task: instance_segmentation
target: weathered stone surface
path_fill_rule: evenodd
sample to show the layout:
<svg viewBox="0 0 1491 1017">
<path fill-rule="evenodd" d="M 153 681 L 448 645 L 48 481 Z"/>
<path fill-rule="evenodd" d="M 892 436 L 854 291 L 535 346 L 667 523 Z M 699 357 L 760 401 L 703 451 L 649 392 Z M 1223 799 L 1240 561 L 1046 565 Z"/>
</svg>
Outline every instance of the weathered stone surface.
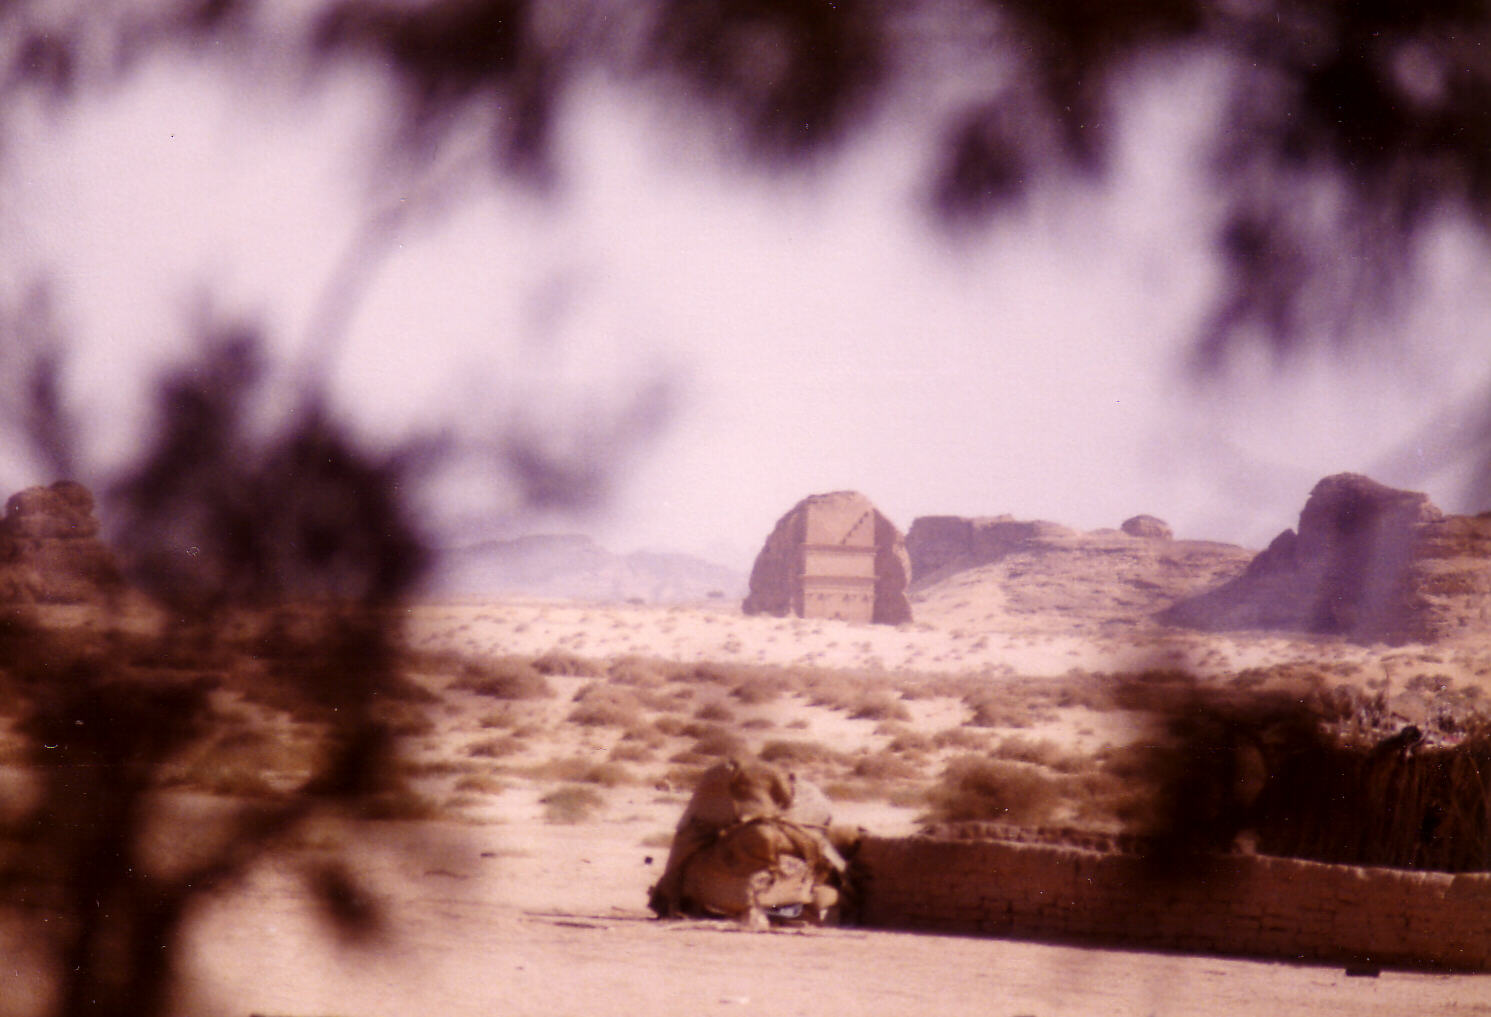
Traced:
<svg viewBox="0 0 1491 1017">
<path fill-rule="evenodd" d="M 113 554 L 98 537 L 99 529 L 91 493 L 82 484 L 66 481 L 43 487 L 31 487 L 8 498 L 4 518 L 0 522 L 0 603 L 77 603 L 92 600 L 120 583 L 120 572 Z"/>
<path fill-rule="evenodd" d="M 1047 521 L 1018 521 L 1009 516 L 974 518 L 935 516 L 915 519 L 907 538 L 918 614 L 950 626 L 987 626 L 991 618 L 1017 619 L 1022 627 L 1058 631 L 1121 632 L 1152 621 L 1154 615 L 1184 597 L 1192 596 L 1240 574 L 1254 555 L 1250 550 L 1217 542 L 1142 537 L 1112 529 L 1082 532 Z"/>
<path fill-rule="evenodd" d="M 1124 521 L 1120 528 L 1122 532 L 1131 536 L 1149 539 L 1169 540 L 1173 538 L 1173 533 L 1169 525 L 1162 520 L 1152 515 L 1142 514 L 1130 518 Z"/>
<path fill-rule="evenodd" d="M 1205 630 L 1280 629 L 1344 635 L 1363 642 L 1431 641 L 1486 630 L 1491 623 L 1491 517 L 1445 516 L 1424 494 L 1390 488 L 1358 474 L 1340 474 L 1325 478 L 1315 486 L 1300 516 L 1298 530 L 1285 530 L 1234 580 L 1199 596 L 1178 603 L 1162 617 L 1167 622 Z"/>
<path fill-rule="evenodd" d="M 903 537 L 897 529 L 862 493 L 843 491 L 810 496 L 799 503 L 778 521 L 755 561 L 743 610 L 748 614 L 792 615 L 897 624 L 911 620 L 911 608 L 906 595 L 911 569 Z"/>
<path fill-rule="evenodd" d="M 920 587 L 943 575 L 999 560 L 1011 554 L 1031 549 L 1043 542 L 1077 535 L 1077 531 L 1054 523 L 1040 520 L 1020 521 L 1009 515 L 990 517 L 927 516 L 915 519 L 906 539 L 914 583 Z"/>
</svg>

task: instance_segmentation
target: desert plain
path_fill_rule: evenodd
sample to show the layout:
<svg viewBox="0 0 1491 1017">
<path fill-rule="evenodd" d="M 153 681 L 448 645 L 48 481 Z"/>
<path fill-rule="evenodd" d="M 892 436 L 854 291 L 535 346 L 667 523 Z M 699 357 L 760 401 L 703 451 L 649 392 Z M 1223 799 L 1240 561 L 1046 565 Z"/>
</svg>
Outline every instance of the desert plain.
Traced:
<svg viewBox="0 0 1491 1017">
<path fill-rule="evenodd" d="M 803 1014 L 1491 1014 L 1491 982 L 1483 976 L 1389 970 L 1356 978 L 1337 967 L 839 927 L 748 931 L 728 921 L 655 920 L 645 905 L 695 775 L 720 753 L 750 751 L 812 778 L 831 795 L 837 822 L 888 835 L 912 833 L 926 816 L 955 807 L 941 778 L 958 758 L 989 758 L 1030 776 L 1033 790 L 1002 818 L 1034 824 L 1117 828 L 1128 802 L 1114 763 L 1156 735 L 1152 719 L 1114 688 L 1179 680 L 1311 694 L 1342 687 L 1386 705 L 1387 721 L 1434 726 L 1444 710 L 1476 710 L 1491 686 L 1491 644 L 1361 645 L 1333 637 L 1196 633 L 1143 622 L 1114 631 L 1008 605 L 970 585 L 919 594 L 916 621 L 898 626 L 746 615 L 725 599 L 685 605 L 609 604 L 523 598 L 430 601 L 408 607 L 401 617 L 411 649 L 408 679 L 423 692 L 394 704 L 410 800 L 384 818 L 323 823 L 195 907 L 185 929 L 179 1013 L 303 1017 L 396 1015 Z M 246 756 L 187 760 L 169 795 L 177 808 L 206 810 L 246 793 L 278 765 L 294 780 L 293 730 L 266 735 L 234 739 Z M 320 857 L 348 858 L 379 919 L 354 940 L 332 934 L 300 874 Z M 7 1005 L 18 1015 L 46 1005 L 24 931 L 6 931 Z M 270 724 L 247 703 L 232 714 L 247 728 Z"/>
</svg>

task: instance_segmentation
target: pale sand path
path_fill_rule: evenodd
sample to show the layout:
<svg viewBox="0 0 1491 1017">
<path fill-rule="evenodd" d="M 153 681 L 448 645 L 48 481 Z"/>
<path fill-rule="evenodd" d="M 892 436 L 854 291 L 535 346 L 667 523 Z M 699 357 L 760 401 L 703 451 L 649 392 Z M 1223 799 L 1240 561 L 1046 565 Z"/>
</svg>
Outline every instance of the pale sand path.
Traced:
<svg viewBox="0 0 1491 1017">
<path fill-rule="evenodd" d="M 1378 978 L 1350 978 L 1340 969 L 1216 958 L 1093 950 L 989 939 L 901 934 L 851 929 L 753 934 L 719 923 L 654 923 L 640 905 L 650 869 L 640 867 L 627 823 L 604 835 L 593 828 L 481 826 L 452 829 L 455 842 L 441 857 L 400 873 L 409 857 L 384 853 L 371 867 L 396 884 L 388 891 L 401 916 L 391 942 L 382 950 L 365 952 L 329 945 L 310 916 L 304 894 L 281 874 L 268 873 L 203 917 L 197 966 L 214 988 L 192 1002 L 193 1013 L 316 1015 L 545 1015 L 578 1017 L 758 1013 L 812 1017 L 1002 1014 L 1180 1015 L 1491 1014 L 1491 978 L 1386 971 Z M 212 998 L 233 1000 L 230 1007 L 211 1006 Z"/>
</svg>

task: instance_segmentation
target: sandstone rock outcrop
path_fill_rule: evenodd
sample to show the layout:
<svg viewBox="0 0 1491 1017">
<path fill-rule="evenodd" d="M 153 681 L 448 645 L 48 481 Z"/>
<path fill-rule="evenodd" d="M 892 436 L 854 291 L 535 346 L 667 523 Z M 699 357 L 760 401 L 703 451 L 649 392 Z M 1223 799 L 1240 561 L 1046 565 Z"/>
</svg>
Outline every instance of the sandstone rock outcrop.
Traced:
<svg viewBox="0 0 1491 1017">
<path fill-rule="evenodd" d="M 1161 617 L 1167 622 L 1205 630 L 1278 629 L 1342 635 L 1363 642 L 1431 641 L 1491 630 L 1491 516 L 1445 516 L 1424 494 L 1390 488 L 1361 475 L 1347 473 L 1324 478 L 1314 487 L 1300 516 L 1298 530 L 1285 530 L 1234 580 L 1199 596 L 1178 603 Z"/>
<path fill-rule="evenodd" d="M 919 587 L 934 580 L 937 576 L 991 562 L 1033 546 L 1043 540 L 1076 535 L 1077 531 L 1046 521 L 1018 521 L 1008 514 L 994 517 L 925 516 L 914 520 L 906 540 L 912 568 L 913 583 Z"/>
<path fill-rule="evenodd" d="M 1145 623 L 1180 599 L 1200 593 L 1240 574 L 1254 555 L 1250 550 L 1225 543 L 1135 536 L 1112 528 L 1086 532 L 1043 521 L 1018 521 L 1009 516 L 974 518 L 935 516 L 915 519 L 906 540 L 913 565 L 914 603 L 918 615 L 952 628 L 980 628 L 1017 623 L 1022 629 L 1062 632 L 1118 633 Z"/>
<path fill-rule="evenodd" d="M 112 552 L 99 538 L 100 524 L 95 516 L 93 495 L 81 484 L 65 480 L 45 487 L 32 487 L 12 495 L 6 502 L 4 519 L 0 521 L 0 603 L 79 603 L 94 600 L 102 593 L 120 586 L 120 570 Z"/>
<path fill-rule="evenodd" d="M 1122 532 L 1131 536 L 1149 539 L 1169 540 L 1173 538 L 1173 533 L 1169 525 L 1162 520 L 1152 515 L 1142 514 L 1130 518 L 1124 521 L 1120 528 Z"/>
<path fill-rule="evenodd" d="M 906 593 L 912 568 L 901 532 L 863 495 L 849 490 L 811 496 L 801 501 L 778 521 L 754 563 L 743 608 L 745 614 L 791 615 L 893 624 L 911 621 L 911 609 Z"/>
</svg>

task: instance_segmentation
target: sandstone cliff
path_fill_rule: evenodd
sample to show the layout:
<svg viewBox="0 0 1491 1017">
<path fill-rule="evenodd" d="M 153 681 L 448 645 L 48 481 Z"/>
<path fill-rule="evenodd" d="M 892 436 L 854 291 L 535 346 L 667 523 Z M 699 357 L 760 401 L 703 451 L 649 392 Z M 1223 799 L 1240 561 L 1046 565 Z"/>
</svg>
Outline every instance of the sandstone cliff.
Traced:
<svg viewBox="0 0 1491 1017">
<path fill-rule="evenodd" d="M 906 540 L 913 567 L 914 604 L 919 617 L 947 626 L 975 628 L 1016 623 L 1023 629 L 1058 632 L 1122 632 L 1144 623 L 1181 598 L 1193 595 L 1241 574 L 1253 554 L 1244 548 L 1216 542 L 1168 539 L 1169 527 L 1158 520 L 1133 527 L 1151 535 L 1139 536 L 1113 528 L 1083 532 L 1045 521 L 1018 521 L 1009 516 L 974 518 L 942 516 L 915 519 Z"/>
<path fill-rule="evenodd" d="M 1445 516 L 1424 494 L 1390 488 L 1358 474 L 1340 474 L 1323 479 L 1313 489 L 1301 513 L 1297 530 L 1285 530 L 1234 580 L 1204 594 L 1178 603 L 1161 617 L 1167 622 L 1205 630 L 1278 629 L 1343 635 L 1362 642 L 1430 641 L 1491 630 L 1491 517 Z"/>
<path fill-rule="evenodd" d="M 862 493 L 843 491 L 805 497 L 777 522 L 754 563 L 743 609 L 746 614 L 796 615 L 895 624 L 911 621 L 911 608 L 906 594 L 911 568 L 902 534 Z"/>
<path fill-rule="evenodd" d="M 0 603 L 78 603 L 90 601 L 120 585 L 120 571 L 113 554 L 98 536 L 100 530 L 91 493 L 83 485 L 64 481 L 45 487 L 32 487 L 12 495 L 6 502 L 4 519 L 0 521 Z"/>
</svg>

